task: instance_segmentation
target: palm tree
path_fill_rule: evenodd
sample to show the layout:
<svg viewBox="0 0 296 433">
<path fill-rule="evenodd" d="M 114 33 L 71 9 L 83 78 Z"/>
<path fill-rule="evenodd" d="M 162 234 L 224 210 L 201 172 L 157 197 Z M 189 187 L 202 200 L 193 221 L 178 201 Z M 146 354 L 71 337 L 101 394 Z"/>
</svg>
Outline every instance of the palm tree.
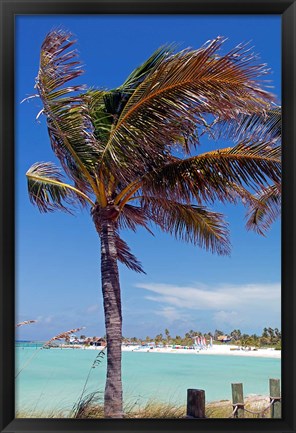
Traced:
<svg viewBox="0 0 296 433">
<path fill-rule="evenodd" d="M 263 230 L 261 222 L 269 213 L 269 207 L 258 196 L 263 189 L 280 183 L 280 148 L 264 129 L 254 139 L 246 138 L 230 147 L 199 154 L 197 148 L 202 134 L 225 128 L 224 123 L 237 121 L 240 126 L 245 118 L 269 111 L 273 96 L 261 89 L 255 79 L 265 71 L 263 67 L 255 63 L 241 45 L 225 55 L 217 55 L 223 41 L 220 37 L 197 50 L 187 49 L 176 53 L 171 46 L 159 48 L 147 61 L 134 71 L 120 87 L 110 90 L 85 89 L 77 85 L 65 86 L 67 82 L 81 75 L 82 71 L 70 34 L 60 30 L 47 34 L 41 48 L 39 72 L 36 81 L 36 88 L 42 102 L 52 148 L 66 174 L 66 178 L 62 176 L 60 169 L 50 162 L 34 164 L 27 173 L 30 200 L 42 213 L 57 210 L 72 212 L 75 205 L 87 206 L 101 242 L 101 276 L 107 340 L 107 376 L 105 390 L 105 417 L 122 417 L 121 349 L 122 333 L 121 295 L 118 268 L 118 260 L 136 272 L 143 272 L 142 266 L 120 235 L 122 229 L 136 230 L 139 225 L 150 231 L 149 222 L 180 239 L 219 254 L 229 254 L 230 248 L 227 225 L 222 215 L 206 207 L 216 201 L 235 203 L 241 199 L 254 211 L 259 208 L 262 216 L 253 222 Z M 215 118 L 216 124 L 209 124 L 211 118 Z"/>
<path fill-rule="evenodd" d="M 230 336 L 236 341 L 240 339 L 241 335 L 241 331 L 238 329 L 239 330 L 235 329 L 230 333 Z"/>
<path fill-rule="evenodd" d="M 262 337 L 267 338 L 269 337 L 268 328 L 264 327 L 262 334 Z"/>
<path fill-rule="evenodd" d="M 167 328 L 166 327 L 165 332 L 167 344 L 169 344 L 170 338 L 171 338 L 169 329 Z"/>
<path fill-rule="evenodd" d="M 224 334 L 224 332 L 220 330 L 216 329 L 214 335 L 214 339 L 217 340 L 219 336 L 223 336 Z"/>
</svg>

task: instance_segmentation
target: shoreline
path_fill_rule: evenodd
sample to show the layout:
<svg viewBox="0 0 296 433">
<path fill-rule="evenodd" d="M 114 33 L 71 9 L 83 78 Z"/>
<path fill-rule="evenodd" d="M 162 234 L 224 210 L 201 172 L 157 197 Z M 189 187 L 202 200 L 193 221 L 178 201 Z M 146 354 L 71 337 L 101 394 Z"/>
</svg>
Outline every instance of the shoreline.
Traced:
<svg viewBox="0 0 296 433">
<path fill-rule="evenodd" d="M 212 345 L 214 346 L 196 350 L 194 349 L 178 349 L 167 347 L 169 348 L 142 348 L 138 350 L 133 346 L 122 346 L 122 352 L 150 353 L 180 354 L 193 355 L 197 356 L 201 355 L 232 356 L 255 357 L 266 358 L 281 359 L 281 350 L 275 350 L 274 348 L 258 349 L 251 348 L 251 350 L 244 350 L 237 346 L 219 345 Z M 69 345 L 60 345 L 55 348 L 60 349 L 66 349 L 93 350 L 97 350 L 99 351 L 104 349 L 104 346 L 91 346 Z"/>
<path fill-rule="evenodd" d="M 243 350 L 236 346 L 230 346 L 214 345 L 211 347 L 198 350 L 190 349 L 183 349 L 161 348 L 155 348 L 147 350 L 146 352 L 153 353 L 181 354 L 189 354 L 197 356 L 202 355 L 238 356 L 251 357 L 273 358 L 280 359 L 281 357 L 281 350 L 276 350 L 272 348 L 262 349 L 256 349 L 255 351 L 253 347 L 251 350 Z M 135 350 L 128 348 L 127 349 L 123 348 L 122 351 L 129 351 L 142 352 L 145 350 Z"/>
</svg>

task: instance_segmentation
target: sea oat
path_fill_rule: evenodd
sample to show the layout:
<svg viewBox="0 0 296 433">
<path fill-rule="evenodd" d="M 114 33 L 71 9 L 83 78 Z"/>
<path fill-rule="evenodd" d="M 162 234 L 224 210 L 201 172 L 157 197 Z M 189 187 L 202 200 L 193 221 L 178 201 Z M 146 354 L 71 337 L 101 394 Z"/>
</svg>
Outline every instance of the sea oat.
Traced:
<svg viewBox="0 0 296 433">
<path fill-rule="evenodd" d="M 53 337 L 44 344 L 44 346 L 50 344 L 52 341 L 65 339 L 70 335 L 75 333 L 83 329 L 84 329 L 84 327 L 80 327 L 80 328 L 71 329 L 71 330 L 60 333 Z"/>
<path fill-rule="evenodd" d="M 26 320 L 28 321 L 24 321 L 19 323 L 15 325 L 16 328 L 21 326 L 33 323 L 35 323 L 38 321 L 34 320 Z"/>
<path fill-rule="evenodd" d="M 44 346 L 39 347 L 39 349 L 33 353 L 33 354 L 22 367 L 16 375 L 15 377 L 17 378 L 19 374 L 23 371 L 37 354 L 45 347 L 49 345 L 50 345 L 51 342 L 55 340 L 60 340 L 65 338 L 72 334 L 81 330 L 85 328 L 83 327 L 79 327 L 81 328 L 72 329 L 59 334 L 53 337 L 49 340 L 42 345 Z M 20 324 L 17 325 L 21 326 Z"/>
</svg>

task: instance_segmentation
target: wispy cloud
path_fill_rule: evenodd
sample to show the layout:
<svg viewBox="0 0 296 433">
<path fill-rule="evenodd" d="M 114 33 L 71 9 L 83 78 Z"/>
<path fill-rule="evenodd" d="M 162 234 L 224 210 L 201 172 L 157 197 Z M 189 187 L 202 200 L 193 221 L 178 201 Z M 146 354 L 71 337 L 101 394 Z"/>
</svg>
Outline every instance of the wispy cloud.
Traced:
<svg viewBox="0 0 296 433">
<path fill-rule="evenodd" d="M 136 286 L 143 289 L 145 289 L 158 295 L 156 296 L 146 296 L 146 299 L 191 309 L 200 310 L 208 309 L 213 310 L 246 306 L 246 302 L 250 305 L 259 305 L 257 304 L 263 302 L 267 305 L 275 307 L 280 300 L 280 283 L 274 283 L 272 284 L 257 284 L 235 285 L 227 285 L 207 286 L 203 284 L 196 285 L 196 287 L 188 286 L 178 286 L 163 284 L 140 284 Z"/>
<path fill-rule="evenodd" d="M 264 326 L 275 320 L 280 322 L 280 296 L 281 288 L 280 283 L 261 284 L 244 284 L 238 285 L 224 284 L 212 285 L 198 284 L 190 286 L 183 286 L 155 283 L 143 283 L 136 286 L 149 292 L 145 297 L 146 299 L 154 302 L 160 304 L 160 309 L 157 309 L 156 314 L 161 314 L 167 321 L 180 320 L 187 318 L 188 321 L 198 312 L 199 317 L 207 317 L 206 322 L 215 326 L 248 326 L 253 325 Z"/>
<path fill-rule="evenodd" d="M 176 308 L 171 306 L 165 306 L 160 309 L 155 311 L 155 315 L 156 314 L 166 319 L 168 323 L 173 323 L 176 321 L 180 322 L 181 321 L 187 321 L 187 316 Z"/>
<path fill-rule="evenodd" d="M 222 310 L 215 313 L 214 312 L 213 319 L 214 323 L 217 324 L 218 327 L 229 326 L 237 327 L 238 326 L 244 325 L 244 317 L 236 311 L 226 311 Z"/>
</svg>

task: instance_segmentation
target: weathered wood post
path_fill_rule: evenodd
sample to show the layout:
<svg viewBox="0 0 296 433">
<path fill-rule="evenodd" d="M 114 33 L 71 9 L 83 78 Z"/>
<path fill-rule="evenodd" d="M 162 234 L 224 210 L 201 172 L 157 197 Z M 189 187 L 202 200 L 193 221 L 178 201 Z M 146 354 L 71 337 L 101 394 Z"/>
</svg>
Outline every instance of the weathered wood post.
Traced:
<svg viewBox="0 0 296 433">
<path fill-rule="evenodd" d="M 233 408 L 234 410 L 237 405 L 237 409 L 234 415 L 235 418 L 244 418 L 244 407 L 243 388 L 243 384 L 241 383 L 233 383 L 231 384 L 232 390 L 232 400 Z"/>
<path fill-rule="evenodd" d="M 271 418 L 281 418 L 281 398 L 280 383 L 280 379 L 269 379 L 270 397 L 270 403 L 273 399 L 275 401 L 274 402 L 271 406 L 270 410 L 270 414 Z"/>
<path fill-rule="evenodd" d="M 188 389 L 187 392 L 187 417 L 190 418 L 205 418 L 205 392 L 204 390 L 196 389 Z"/>
</svg>

